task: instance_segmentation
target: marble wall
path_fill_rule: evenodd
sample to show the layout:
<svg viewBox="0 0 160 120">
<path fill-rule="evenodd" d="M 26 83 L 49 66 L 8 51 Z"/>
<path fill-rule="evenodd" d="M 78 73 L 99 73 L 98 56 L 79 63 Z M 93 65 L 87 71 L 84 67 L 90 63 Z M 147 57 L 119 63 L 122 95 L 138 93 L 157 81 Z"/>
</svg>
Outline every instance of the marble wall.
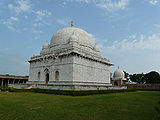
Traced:
<svg viewBox="0 0 160 120">
<path fill-rule="evenodd" d="M 56 70 L 59 73 L 58 78 L 59 81 L 66 81 L 85 82 L 89 82 L 106 83 L 110 83 L 110 66 L 106 64 L 98 62 L 75 55 L 65 55 L 67 56 L 59 57 L 55 57 L 55 59 L 50 58 L 50 59 L 38 61 L 34 61 L 30 63 L 30 70 L 29 77 L 29 81 L 39 81 L 39 83 L 45 83 L 46 79 L 46 75 L 48 72 L 49 76 L 49 82 L 54 81 L 56 81 Z"/>
</svg>

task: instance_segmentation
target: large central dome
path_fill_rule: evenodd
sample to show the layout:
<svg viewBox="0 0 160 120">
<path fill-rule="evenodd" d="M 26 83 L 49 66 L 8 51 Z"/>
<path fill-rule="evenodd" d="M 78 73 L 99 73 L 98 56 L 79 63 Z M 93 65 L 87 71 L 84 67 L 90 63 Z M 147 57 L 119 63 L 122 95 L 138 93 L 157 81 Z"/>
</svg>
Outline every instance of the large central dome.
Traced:
<svg viewBox="0 0 160 120">
<path fill-rule="evenodd" d="M 79 28 L 71 27 L 66 27 L 68 28 L 64 28 L 56 32 L 53 36 L 51 40 L 50 46 L 55 46 L 65 44 L 67 43 L 72 39 L 77 42 L 81 45 L 88 46 L 88 47 L 92 47 L 92 38 L 90 34 L 89 34 L 85 31 Z"/>
</svg>

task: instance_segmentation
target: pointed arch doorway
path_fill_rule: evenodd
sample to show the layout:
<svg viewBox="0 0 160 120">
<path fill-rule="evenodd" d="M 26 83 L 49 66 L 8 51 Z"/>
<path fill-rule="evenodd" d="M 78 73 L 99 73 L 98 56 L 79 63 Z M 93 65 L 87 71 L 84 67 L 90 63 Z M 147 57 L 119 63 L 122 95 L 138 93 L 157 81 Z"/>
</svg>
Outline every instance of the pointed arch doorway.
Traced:
<svg viewBox="0 0 160 120">
<path fill-rule="evenodd" d="M 49 81 L 49 72 L 47 68 L 44 70 L 45 74 L 45 83 L 47 84 Z"/>
<path fill-rule="evenodd" d="M 45 80 L 47 84 L 49 81 L 49 73 L 46 73 L 46 80 Z"/>
<path fill-rule="evenodd" d="M 118 84 L 116 80 L 114 83 L 115 86 L 118 86 Z"/>
<path fill-rule="evenodd" d="M 56 71 L 55 74 L 55 80 L 58 81 L 59 81 L 59 71 Z"/>
</svg>

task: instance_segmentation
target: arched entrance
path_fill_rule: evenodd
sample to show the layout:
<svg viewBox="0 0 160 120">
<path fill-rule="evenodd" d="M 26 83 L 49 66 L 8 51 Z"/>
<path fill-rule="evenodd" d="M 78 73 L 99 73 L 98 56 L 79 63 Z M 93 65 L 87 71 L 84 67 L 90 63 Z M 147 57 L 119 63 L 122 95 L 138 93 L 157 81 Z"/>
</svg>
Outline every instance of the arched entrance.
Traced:
<svg viewBox="0 0 160 120">
<path fill-rule="evenodd" d="M 47 84 L 49 81 L 49 73 L 46 73 L 46 80 L 45 80 Z"/>
<path fill-rule="evenodd" d="M 49 81 L 49 70 L 47 68 L 44 70 L 45 74 L 45 83 L 47 84 Z"/>
<path fill-rule="evenodd" d="M 40 72 L 38 72 L 38 82 L 40 79 Z"/>
<path fill-rule="evenodd" d="M 55 80 L 58 81 L 59 79 L 59 71 L 56 71 L 55 74 Z"/>
<path fill-rule="evenodd" d="M 118 86 L 118 84 L 115 80 L 114 85 L 117 86 Z"/>
</svg>

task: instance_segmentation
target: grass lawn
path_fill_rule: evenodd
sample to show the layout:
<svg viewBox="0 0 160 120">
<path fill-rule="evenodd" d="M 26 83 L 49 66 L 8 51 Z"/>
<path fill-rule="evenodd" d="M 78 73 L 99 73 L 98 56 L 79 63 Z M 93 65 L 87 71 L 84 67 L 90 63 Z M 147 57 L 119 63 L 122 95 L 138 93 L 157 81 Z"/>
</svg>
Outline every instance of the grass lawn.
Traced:
<svg viewBox="0 0 160 120">
<path fill-rule="evenodd" d="M 85 96 L 79 96 L 77 97 L 48 94 L 35 93 L 27 92 L 0 92 L 0 120 L 154 120 L 158 114 L 155 109 L 155 108 L 160 100 L 160 91 L 137 91 L 139 92 L 118 93 L 101 95 Z"/>
</svg>

